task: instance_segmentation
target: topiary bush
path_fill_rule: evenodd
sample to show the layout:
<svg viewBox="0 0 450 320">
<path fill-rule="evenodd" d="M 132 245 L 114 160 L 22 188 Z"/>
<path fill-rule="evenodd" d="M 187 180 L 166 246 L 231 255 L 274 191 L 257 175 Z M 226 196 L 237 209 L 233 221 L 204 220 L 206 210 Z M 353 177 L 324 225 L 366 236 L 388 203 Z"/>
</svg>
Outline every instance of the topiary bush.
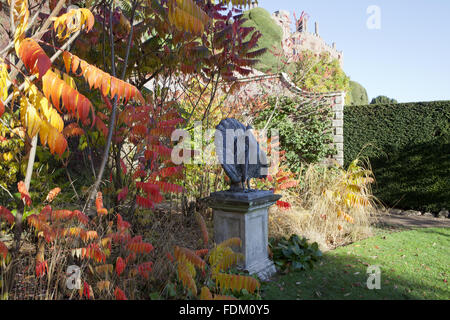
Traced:
<svg viewBox="0 0 450 320">
<path fill-rule="evenodd" d="M 386 96 L 381 95 L 376 97 L 371 100 L 370 104 L 397 104 L 398 102 L 397 100 L 390 98 Z"/>
<path fill-rule="evenodd" d="M 362 85 L 357 82 L 353 81 L 350 81 L 350 89 L 348 93 L 347 94 L 346 99 L 347 105 L 365 105 L 369 104 L 368 99 L 368 95 L 366 90 Z"/>
<path fill-rule="evenodd" d="M 277 56 L 275 56 L 269 51 L 274 50 L 277 52 L 282 52 L 281 42 L 282 42 L 283 31 L 272 18 L 268 11 L 260 7 L 243 12 L 243 18 L 248 20 L 242 25 L 245 27 L 252 27 L 263 34 L 258 42 L 258 49 L 266 48 L 267 52 L 262 55 L 259 59 L 259 63 L 255 67 L 256 69 L 265 72 L 272 72 L 276 74 L 283 65 Z"/>
<path fill-rule="evenodd" d="M 450 208 L 450 189 L 448 183 L 450 176 L 450 101 L 437 101 L 433 102 L 409 103 L 390 105 L 346 106 L 344 110 L 344 151 L 346 163 L 360 155 L 369 157 L 376 180 L 374 188 L 374 194 L 387 205 L 407 209 L 436 212 L 444 208 Z"/>
</svg>

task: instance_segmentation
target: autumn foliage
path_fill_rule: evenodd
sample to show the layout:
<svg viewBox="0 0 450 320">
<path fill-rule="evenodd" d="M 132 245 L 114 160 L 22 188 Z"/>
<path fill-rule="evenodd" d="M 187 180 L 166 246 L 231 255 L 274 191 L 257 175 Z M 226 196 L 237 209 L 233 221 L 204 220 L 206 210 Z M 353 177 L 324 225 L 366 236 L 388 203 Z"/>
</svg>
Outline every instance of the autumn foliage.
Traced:
<svg viewBox="0 0 450 320">
<path fill-rule="evenodd" d="M 245 275 L 233 274 L 228 272 L 230 268 L 237 265 L 243 259 L 243 255 L 239 253 L 235 253 L 231 247 L 241 246 L 241 240 L 238 238 L 231 238 L 217 245 L 212 250 L 204 249 L 195 251 L 185 248 L 175 247 L 174 254 L 174 261 L 177 267 L 177 275 L 184 288 L 188 289 L 195 296 L 198 294 L 197 279 L 202 277 L 207 279 L 210 278 L 215 281 L 215 287 L 211 289 L 217 294 L 212 294 L 210 288 L 203 286 L 200 291 L 199 298 L 202 300 L 211 300 L 236 299 L 230 293 L 240 293 L 243 289 L 252 294 L 256 293 L 260 286 L 259 281 L 251 276 Z M 196 269 L 201 270 L 201 276 L 198 275 Z"/>
<path fill-rule="evenodd" d="M 83 272 L 82 287 L 79 293 L 79 298 L 94 299 L 96 295 L 100 296 L 111 295 L 120 300 L 126 299 L 125 288 L 128 288 L 126 278 L 140 277 L 144 281 L 148 280 L 152 270 L 153 262 L 147 260 L 149 254 L 155 248 L 149 243 L 144 241 L 141 236 L 132 236 L 131 224 L 124 220 L 120 214 L 110 220 L 100 219 L 102 215 L 101 210 L 96 218 L 90 219 L 79 210 L 55 210 L 49 204 L 37 214 L 31 214 L 26 221 L 38 237 L 45 241 L 40 244 L 36 259 L 36 277 L 57 277 L 54 269 L 51 272 L 48 266 L 55 261 L 56 257 L 51 248 L 56 245 L 65 248 L 67 255 L 71 255 L 84 269 L 92 272 Z M 10 221 L 12 219 L 8 210 L 1 207 L 1 216 Z M 5 248 L 0 244 L 3 254 Z"/>
<path fill-rule="evenodd" d="M 113 298 L 120 300 L 134 299 L 141 288 L 149 289 L 154 264 L 153 257 L 156 248 L 133 228 L 135 210 L 150 212 L 174 195 L 184 195 L 183 181 L 184 167 L 171 161 L 172 147 L 171 135 L 174 130 L 189 125 L 189 119 L 176 97 L 165 94 L 165 88 L 143 96 L 140 89 L 150 80 L 165 78 L 175 74 L 189 83 L 234 82 L 237 74 L 246 75 L 262 51 L 257 49 L 258 33 L 243 27 L 237 8 L 224 12 L 225 5 L 247 6 L 250 1 L 206 1 L 182 0 L 135 2 L 136 13 L 124 7 L 118 16 L 119 24 L 111 23 L 118 12 L 114 2 L 103 7 L 73 8 L 58 1 L 49 1 L 50 11 L 58 7 L 50 16 L 45 9 L 37 14 L 28 1 L 11 0 L 11 44 L 0 56 L 0 117 L 7 113 L 9 117 L 5 127 L 18 123 L 19 128 L 9 128 L 24 144 L 14 160 L 12 152 L 1 157 L 18 161 L 18 175 L 24 174 L 26 162 L 33 169 L 34 152 L 38 153 L 40 167 L 65 173 L 75 194 L 76 204 L 61 199 L 67 192 L 64 186 L 48 179 L 51 191 L 44 197 L 39 198 L 34 174 L 29 188 L 22 180 L 17 185 L 17 204 L 8 209 L 0 205 L 0 227 L 10 227 L 16 234 L 14 246 L 0 242 L 0 258 L 6 263 L 20 256 L 22 231 L 27 230 L 25 240 L 36 248 L 30 269 L 36 277 L 36 284 L 47 290 L 45 299 L 60 298 L 98 299 Z M 219 291 L 245 289 L 253 293 L 260 285 L 251 277 L 227 275 L 226 271 L 240 260 L 240 255 L 230 252 L 229 246 L 238 244 L 232 240 L 213 249 L 190 250 L 182 247 L 175 247 L 174 259 L 180 281 L 195 294 L 199 293 L 198 278 L 208 273 L 218 284 L 211 292 L 202 287 L 201 295 L 220 299 L 227 297 Z M 79 206 L 85 194 L 86 181 L 77 177 L 73 180 L 83 185 L 81 193 L 76 189 L 69 170 L 80 154 L 90 161 L 94 177 L 102 182 L 102 188 L 95 188 L 91 212 Z M 82 275 L 77 290 L 62 290 L 58 281 L 64 278 L 69 264 L 80 266 Z M 211 245 L 204 216 L 197 213 L 196 218 L 205 248 Z M 103 146 L 107 173 L 97 169 L 94 157 L 101 153 Z M 83 47 L 88 42 L 97 56 L 91 57 Z M 55 157 L 48 161 L 48 150 Z M 0 142 L 8 140 L 1 133 Z M 52 168 L 55 162 L 62 167 Z M 97 57 L 104 57 L 101 64 Z"/>
</svg>

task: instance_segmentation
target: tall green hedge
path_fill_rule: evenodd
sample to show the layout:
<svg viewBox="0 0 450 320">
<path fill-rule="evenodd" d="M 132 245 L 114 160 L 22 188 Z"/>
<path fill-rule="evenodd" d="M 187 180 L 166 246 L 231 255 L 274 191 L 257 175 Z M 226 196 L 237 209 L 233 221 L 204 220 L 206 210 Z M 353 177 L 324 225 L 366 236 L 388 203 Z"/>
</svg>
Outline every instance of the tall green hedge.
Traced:
<svg viewBox="0 0 450 320">
<path fill-rule="evenodd" d="M 359 155 L 369 157 L 376 179 L 374 194 L 387 205 L 405 209 L 412 209 L 435 212 L 445 208 L 450 210 L 450 101 L 360 106 L 346 106 L 344 110 L 344 153 L 346 165 Z"/>
</svg>

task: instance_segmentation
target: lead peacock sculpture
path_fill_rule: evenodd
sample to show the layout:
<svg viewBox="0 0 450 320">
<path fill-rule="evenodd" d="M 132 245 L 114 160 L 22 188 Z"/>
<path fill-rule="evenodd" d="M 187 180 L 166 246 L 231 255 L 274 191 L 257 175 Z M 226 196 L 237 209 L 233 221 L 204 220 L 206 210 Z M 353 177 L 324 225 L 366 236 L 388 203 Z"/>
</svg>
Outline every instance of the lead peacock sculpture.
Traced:
<svg viewBox="0 0 450 320">
<path fill-rule="evenodd" d="M 222 166 L 226 174 L 231 179 L 231 187 L 229 191 L 237 192 L 242 191 L 247 192 L 252 191 L 250 188 L 250 178 L 266 178 L 268 173 L 268 160 L 266 154 L 260 147 L 251 130 L 251 126 L 245 126 L 237 120 L 232 118 L 228 118 L 221 121 L 216 128 L 215 140 L 216 152 L 219 162 Z"/>
</svg>

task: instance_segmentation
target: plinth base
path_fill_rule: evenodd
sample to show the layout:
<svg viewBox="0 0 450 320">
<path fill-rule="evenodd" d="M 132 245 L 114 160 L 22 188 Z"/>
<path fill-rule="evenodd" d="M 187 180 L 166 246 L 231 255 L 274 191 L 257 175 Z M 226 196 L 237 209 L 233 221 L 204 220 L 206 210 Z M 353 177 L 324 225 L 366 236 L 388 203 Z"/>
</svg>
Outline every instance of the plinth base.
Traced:
<svg viewBox="0 0 450 320">
<path fill-rule="evenodd" d="M 257 190 L 248 192 L 234 192 L 226 191 L 213 193 L 208 199 L 209 206 L 213 208 L 214 216 L 214 238 L 216 243 L 220 243 L 231 238 L 240 238 L 243 245 L 239 248 L 233 248 L 235 252 L 239 252 L 243 254 L 245 258 L 240 267 L 252 274 L 258 275 L 261 280 L 268 280 L 276 271 L 274 264 L 268 257 L 268 208 L 282 197 L 272 193 L 274 192 Z"/>
</svg>

